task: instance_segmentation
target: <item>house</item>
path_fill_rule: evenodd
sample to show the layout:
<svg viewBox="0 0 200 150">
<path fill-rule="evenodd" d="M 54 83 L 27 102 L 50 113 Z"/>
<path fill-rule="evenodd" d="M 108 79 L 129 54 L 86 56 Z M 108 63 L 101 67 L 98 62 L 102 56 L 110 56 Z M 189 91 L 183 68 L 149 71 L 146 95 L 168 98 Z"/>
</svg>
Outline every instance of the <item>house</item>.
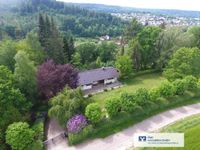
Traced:
<svg viewBox="0 0 200 150">
<path fill-rule="evenodd" d="M 102 41 L 106 41 L 110 40 L 110 36 L 108 35 L 104 35 L 106 36 L 103 36 L 99 38 L 101 42 Z"/>
<path fill-rule="evenodd" d="M 78 85 L 82 87 L 82 90 L 89 90 L 94 88 L 97 87 L 108 85 L 109 85 L 113 84 L 119 80 L 117 80 L 119 77 L 119 73 L 117 69 L 112 67 L 104 67 L 100 68 L 91 70 L 84 71 L 79 73 L 79 78 Z M 99 88 L 95 88 L 97 89 Z"/>
</svg>

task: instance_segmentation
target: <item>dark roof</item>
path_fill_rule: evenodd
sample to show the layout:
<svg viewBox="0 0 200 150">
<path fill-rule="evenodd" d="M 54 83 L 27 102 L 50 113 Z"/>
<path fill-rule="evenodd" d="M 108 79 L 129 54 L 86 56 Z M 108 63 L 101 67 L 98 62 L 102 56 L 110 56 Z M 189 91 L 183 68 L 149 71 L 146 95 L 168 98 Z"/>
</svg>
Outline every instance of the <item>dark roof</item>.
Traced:
<svg viewBox="0 0 200 150">
<path fill-rule="evenodd" d="M 84 71 L 79 73 L 79 85 L 83 85 L 90 84 L 97 81 L 111 78 L 119 77 L 119 75 L 118 70 L 112 67 L 102 67 L 104 68 L 100 68 L 91 70 Z"/>
</svg>

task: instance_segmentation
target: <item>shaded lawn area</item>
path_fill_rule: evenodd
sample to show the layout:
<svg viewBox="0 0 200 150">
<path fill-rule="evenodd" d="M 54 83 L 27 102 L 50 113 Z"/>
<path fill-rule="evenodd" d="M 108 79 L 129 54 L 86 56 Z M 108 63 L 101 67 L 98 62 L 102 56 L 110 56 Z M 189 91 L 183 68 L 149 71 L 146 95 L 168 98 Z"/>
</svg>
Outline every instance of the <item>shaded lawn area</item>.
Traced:
<svg viewBox="0 0 200 150">
<path fill-rule="evenodd" d="M 200 133 L 200 115 L 194 115 L 196 116 L 189 117 L 183 120 L 176 122 L 176 123 L 166 127 L 161 131 L 164 132 L 180 132 L 185 133 L 185 147 L 183 148 L 145 148 L 142 150 L 199 150 L 200 148 L 200 139 L 199 141 Z"/>
<path fill-rule="evenodd" d="M 132 93 L 136 91 L 137 89 L 142 88 L 151 89 L 149 88 L 157 87 L 159 86 L 162 80 L 164 80 L 164 77 L 162 77 L 161 73 L 147 73 L 149 74 L 139 75 L 132 75 L 129 79 L 122 81 L 123 85 L 123 87 L 109 91 L 97 94 L 92 97 L 95 101 L 99 103 L 102 108 L 104 105 L 104 101 L 109 98 L 115 97 L 119 97 L 121 93 L 125 92 L 130 93 Z"/>
</svg>

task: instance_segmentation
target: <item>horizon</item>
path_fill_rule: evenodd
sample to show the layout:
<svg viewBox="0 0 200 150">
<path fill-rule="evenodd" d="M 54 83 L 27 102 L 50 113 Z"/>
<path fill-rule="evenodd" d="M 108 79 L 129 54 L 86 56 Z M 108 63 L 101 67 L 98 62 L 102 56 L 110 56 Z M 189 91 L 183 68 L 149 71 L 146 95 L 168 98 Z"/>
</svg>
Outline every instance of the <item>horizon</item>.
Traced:
<svg viewBox="0 0 200 150">
<path fill-rule="evenodd" d="M 200 6 L 199 8 L 200 2 L 193 0 L 123 0 L 123 2 L 120 0 L 109 0 L 111 1 L 103 0 L 89 0 L 91 1 L 85 0 L 56 0 L 59 1 L 70 3 L 77 3 L 94 4 L 100 4 L 114 6 L 128 7 L 133 8 L 150 9 L 163 9 L 178 10 L 195 11 L 200 11 Z M 190 4 L 193 3 L 193 5 Z"/>
</svg>

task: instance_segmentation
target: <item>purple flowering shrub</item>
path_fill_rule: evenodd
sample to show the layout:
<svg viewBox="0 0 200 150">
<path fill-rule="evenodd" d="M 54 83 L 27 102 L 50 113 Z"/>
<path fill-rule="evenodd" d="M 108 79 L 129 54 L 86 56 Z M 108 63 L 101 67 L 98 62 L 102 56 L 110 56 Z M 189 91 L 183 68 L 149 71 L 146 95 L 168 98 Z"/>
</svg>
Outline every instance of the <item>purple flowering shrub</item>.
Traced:
<svg viewBox="0 0 200 150">
<path fill-rule="evenodd" d="M 76 115 L 74 116 L 70 119 L 68 120 L 67 125 L 67 129 L 69 133 L 77 133 L 81 131 L 81 130 L 87 126 L 87 121 L 85 116 L 83 115 Z"/>
</svg>

